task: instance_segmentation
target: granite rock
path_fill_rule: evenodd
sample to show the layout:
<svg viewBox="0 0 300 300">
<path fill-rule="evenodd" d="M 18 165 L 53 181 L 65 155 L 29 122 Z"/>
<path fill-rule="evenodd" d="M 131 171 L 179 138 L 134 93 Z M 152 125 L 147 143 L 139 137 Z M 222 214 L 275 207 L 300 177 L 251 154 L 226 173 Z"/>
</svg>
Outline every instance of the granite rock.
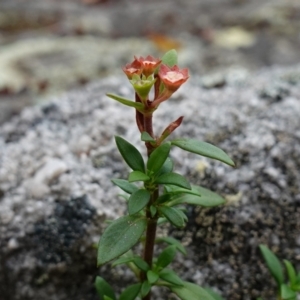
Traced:
<svg viewBox="0 0 300 300">
<path fill-rule="evenodd" d="M 0 296 L 6 300 L 32 299 L 63 300 L 97 299 L 93 286 L 95 274 L 102 274 L 119 289 L 134 278 L 127 270 L 120 268 L 113 271 L 107 266 L 97 271 L 95 246 L 106 224 L 104 220 L 121 216 L 125 211 L 124 201 L 117 195 L 121 192 L 110 183 L 112 178 L 126 178 L 128 170 L 116 149 L 113 136 L 120 135 L 135 144 L 145 154 L 134 121 L 133 109 L 123 107 L 105 96 L 106 92 L 118 93 L 125 97 L 132 97 L 130 85 L 124 77 L 111 77 L 86 86 L 82 89 L 52 99 L 49 103 L 25 109 L 22 113 L 0 127 Z M 190 220 L 186 228 L 182 231 L 166 228 L 165 233 L 172 234 L 181 240 L 187 247 L 189 254 L 186 258 L 179 256 L 174 266 L 185 279 L 214 287 L 227 299 L 238 299 L 249 300 L 261 296 L 266 299 L 274 298 L 274 285 L 264 265 L 258 250 L 259 243 L 266 243 L 279 257 L 289 259 L 299 268 L 300 252 L 299 248 L 300 216 L 300 131 L 299 126 L 300 104 L 300 65 L 292 68 L 272 68 L 239 77 L 230 73 L 221 75 L 225 78 L 221 86 L 202 87 L 203 78 L 195 76 L 175 94 L 173 98 L 162 105 L 155 117 L 155 130 L 158 134 L 169 123 L 181 115 L 185 117 L 182 125 L 173 136 L 192 137 L 212 143 L 224 149 L 236 162 L 236 169 L 174 148 L 171 153 L 178 171 L 185 175 L 195 184 L 200 184 L 218 192 L 226 198 L 227 204 L 220 208 L 209 209 L 187 208 Z M 276 86 L 284 86 L 285 90 L 276 101 L 271 101 L 264 91 L 276 91 Z"/>
</svg>

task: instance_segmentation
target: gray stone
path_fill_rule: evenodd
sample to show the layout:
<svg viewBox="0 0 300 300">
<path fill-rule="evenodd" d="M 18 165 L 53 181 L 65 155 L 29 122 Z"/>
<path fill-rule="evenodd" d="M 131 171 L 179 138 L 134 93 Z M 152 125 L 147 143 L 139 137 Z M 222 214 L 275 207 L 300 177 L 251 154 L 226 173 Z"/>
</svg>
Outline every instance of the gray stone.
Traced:
<svg viewBox="0 0 300 300">
<path fill-rule="evenodd" d="M 145 153 L 134 122 L 134 112 L 107 98 L 104 93 L 111 92 L 132 98 L 130 84 L 123 78 L 113 77 L 92 84 L 83 89 L 53 99 L 50 103 L 26 109 L 18 116 L 0 127 L 0 264 L 0 296 L 6 300 L 30 299 L 81 300 L 97 299 L 93 286 L 93 281 L 97 273 L 102 274 L 119 290 L 134 278 L 124 269 L 110 270 L 109 265 L 97 271 L 95 245 L 98 241 L 107 219 L 112 219 L 123 215 L 126 209 L 118 188 L 111 184 L 111 178 L 127 178 L 128 171 L 116 148 L 113 135 L 121 135 L 135 145 Z M 210 209 L 187 208 L 190 220 L 185 230 L 165 229 L 165 233 L 181 239 L 188 249 L 188 257 L 179 256 L 174 266 L 185 279 L 214 287 L 227 299 L 238 299 L 249 300 L 261 296 L 265 299 L 274 299 L 276 290 L 258 251 L 258 244 L 265 243 L 281 258 L 290 259 L 299 269 L 300 191 L 300 148 L 299 143 L 300 81 L 288 82 L 287 77 L 300 78 L 300 65 L 289 69 L 272 68 L 238 78 L 238 82 L 230 80 L 221 88 L 205 89 L 200 86 L 201 78 L 193 77 L 177 92 L 176 97 L 162 104 L 155 117 L 155 130 L 158 134 L 167 125 L 181 115 L 185 116 L 182 126 L 174 133 L 174 137 L 192 137 L 212 143 L 224 149 L 236 162 L 236 168 L 232 169 L 224 164 L 184 152 L 177 148 L 173 149 L 171 155 L 175 161 L 176 170 L 187 176 L 195 184 L 201 184 L 222 194 L 227 200 L 225 207 Z M 270 83 L 275 81 L 285 85 L 289 92 L 279 101 L 265 101 L 259 92 Z M 36 193 L 28 193 L 28 181 L 33 180 L 31 188 L 36 189 Z M 46 189 L 40 191 L 38 184 Z"/>
</svg>

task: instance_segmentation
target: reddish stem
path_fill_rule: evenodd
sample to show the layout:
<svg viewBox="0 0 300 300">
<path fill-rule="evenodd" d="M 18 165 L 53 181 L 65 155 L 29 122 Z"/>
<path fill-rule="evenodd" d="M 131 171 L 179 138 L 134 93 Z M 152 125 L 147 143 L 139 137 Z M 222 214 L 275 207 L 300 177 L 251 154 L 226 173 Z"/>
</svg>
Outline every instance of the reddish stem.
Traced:
<svg viewBox="0 0 300 300">
<path fill-rule="evenodd" d="M 156 188 L 151 195 L 151 199 L 146 209 L 147 225 L 146 233 L 146 237 L 144 249 L 143 258 L 148 264 L 151 269 L 152 265 L 156 233 L 157 223 L 157 216 L 151 216 L 150 210 L 150 206 L 156 201 L 159 196 L 159 192 Z M 152 122 L 152 114 L 148 115 L 144 115 L 144 129 L 150 136 L 154 137 Z M 155 148 L 149 143 L 145 143 L 147 148 L 148 158 L 152 152 Z M 145 272 L 141 272 L 141 283 L 148 278 Z M 143 300 L 151 300 L 151 290 L 146 296 L 141 299 Z"/>
<path fill-rule="evenodd" d="M 144 115 L 140 112 L 137 110 L 136 111 L 136 120 L 137 126 L 140 132 L 141 132 L 145 131 L 144 126 Z M 140 102 L 141 104 L 141 101 L 137 93 L 135 93 L 135 100 L 136 102 Z"/>
</svg>

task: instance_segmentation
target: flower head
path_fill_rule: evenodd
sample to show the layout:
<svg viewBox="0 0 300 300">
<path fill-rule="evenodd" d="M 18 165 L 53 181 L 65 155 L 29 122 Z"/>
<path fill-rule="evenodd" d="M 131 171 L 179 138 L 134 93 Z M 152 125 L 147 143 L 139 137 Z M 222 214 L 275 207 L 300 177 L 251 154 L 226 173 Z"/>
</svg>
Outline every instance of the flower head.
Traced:
<svg viewBox="0 0 300 300">
<path fill-rule="evenodd" d="M 189 77 L 188 70 L 187 68 L 180 70 L 178 66 L 176 65 L 172 67 L 168 67 L 167 65 L 162 64 L 161 66 L 158 74 L 166 89 L 172 92 L 174 92 L 185 82 L 186 82 Z"/>
<path fill-rule="evenodd" d="M 127 75 L 128 79 L 132 79 L 132 78 L 134 74 L 140 75 L 142 72 L 143 71 L 141 62 L 137 59 L 135 58 L 133 62 L 129 64 L 126 64 L 122 69 L 126 75 Z"/>
<path fill-rule="evenodd" d="M 159 65 L 161 62 L 161 60 L 153 57 L 154 56 L 149 55 L 145 58 L 141 57 L 139 58 L 135 57 L 135 60 L 137 60 L 141 63 L 143 71 L 141 72 L 147 77 L 153 74 L 155 70 Z"/>
</svg>

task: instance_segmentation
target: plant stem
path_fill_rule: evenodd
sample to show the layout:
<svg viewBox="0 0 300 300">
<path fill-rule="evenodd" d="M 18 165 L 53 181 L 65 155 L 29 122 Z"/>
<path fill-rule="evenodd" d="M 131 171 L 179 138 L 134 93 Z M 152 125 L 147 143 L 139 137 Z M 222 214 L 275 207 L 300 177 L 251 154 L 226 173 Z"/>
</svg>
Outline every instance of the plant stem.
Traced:
<svg viewBox="0 0 300 300">
<path fill-rule="evenodd" d="M 151 269 L 152 265 L 153 255 L 155 242 L 157 223 L 157 217 L 152 217 L 150 211 L 150 207 L 151 203 L 155 202 L 159 195 L 158 189 L 157 189 L 152 193 L 151 198 L 151 200 L 147 208 L 147 210 L 146 215 L 148 220 L 146 234 L 146 238 L 143 257 L 150 267 Z M 151 291 L 142 299 L 143 300 L 150 300 L 151 298 Z M 146 273 L 142 271 L 141 276 L 141 281 L 144 281 L 146 278 Z"/>
<path fill-rule="evenodd" d="M 150 136 L 154 138 L 153 128 L 152 123 L 152 114 L 150 115 L 144 115 L 144 129 Z M 147 152 L 148 156 L 149 157 L 151 153 L 155 148 L 148 142 L 145 143 L 145 144 L 147 148 Z"/>
<path fill-rule="evenodd" d="M 157 223 L 157 216 L 151 216 L 150 207 L 156 201 L 159 196 L 158 187 L 151 193 L 151 198 L 147 206 L 146 210 L 147 224 L 146 237 L 144 249 L 143 258 L 148 264 L 151 269 L 152 265 L 153 255 L 155 242 Z M 148 115 L 144 115 L 144 129 L 150 136 L 154 137 L 152 122 L 152 114 Z M 147 150 L 148 158 L 152 152 L 155 148 L 149 143 L 145 143 Z M 141 299 L 143 300 L 151 300 L 151 290 L 146 296 Z M 141 272 L 141 282 L 143 282 L 147 277 L 145 272 Z"/>
</svg>

